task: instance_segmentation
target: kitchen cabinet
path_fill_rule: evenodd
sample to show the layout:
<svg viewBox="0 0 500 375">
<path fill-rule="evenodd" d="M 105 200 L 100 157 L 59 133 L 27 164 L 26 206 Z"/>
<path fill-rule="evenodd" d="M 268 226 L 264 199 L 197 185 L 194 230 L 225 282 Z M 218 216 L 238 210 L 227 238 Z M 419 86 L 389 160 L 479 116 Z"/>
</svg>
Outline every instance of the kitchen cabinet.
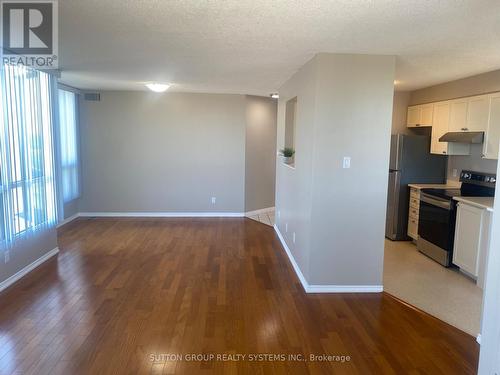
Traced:
<svg viewBox="0 0 500 375">
<path fill-rule="evenodd" d="M 467 131 L 471 131 L 475 132 L 486 131 L 488 126 L 489 113 L 490 103 L 490 95 L 480 95 L 468 98 L 467 119 L 465 128 L 462 130 Z"/>
<path fill-rule="evenodd" d="M 488 120 L 483 147 L 483 157 L 487 159 L 498 159 L 499 152 L 500 136 L 500 93 L 496 93 L 489 96 L 489 115 Z"/>
<path fill-rule="evenodd" d="M 427 104 L 412 106 L 408 107 L 407 116 L 407 127 L 428 127 L 432 126 L 433 116 L 433 107 L 434 107 L 433 103 L 429 103 L 431 104 Z"/>
<path fill-rule="evenodd" d="M 445 142 L 439 142 L 439 138 L 443 136 L 446 133 L 450 131 L 450 124 L 452 117 L 452 111 L 454 111 L 454 118 L 458 117 L 459 112 L 463 111 L 463 105 L 455 101 L 446 101 L 434 103 L 431 137 L 431 154 L 450 155 L 470 155 L 470 145 L 468 144 Z M 464 118 L 464 124 L 465 122 L 465 116 Z"/>
<path fill-rule="evenodd" d="M 464 131 L 467 127 L 467 121 L 468 99 L 458 99 L 456 100 L 451 100 L 450 103 L 449 132 L 459 132 Z"/>
<path fill-rule="evenodd" d="M 489 229 L 489 211 L 460 202 L 458 204 L 453 255 L 453 263 L 466 273 L 477 279 L 480 273 L 481 257 L 484 257 L 488 247 Z"/>
<path fill-rule="evenodd" d="M 418 222 L 419 218 L 420 198 L 420 191 L 415 188 L 410 188 L 409 214 L 408 217 L 408 228 L 407 233 L 409 237 L 416 241 L 418 238 Z"/>
</svg>

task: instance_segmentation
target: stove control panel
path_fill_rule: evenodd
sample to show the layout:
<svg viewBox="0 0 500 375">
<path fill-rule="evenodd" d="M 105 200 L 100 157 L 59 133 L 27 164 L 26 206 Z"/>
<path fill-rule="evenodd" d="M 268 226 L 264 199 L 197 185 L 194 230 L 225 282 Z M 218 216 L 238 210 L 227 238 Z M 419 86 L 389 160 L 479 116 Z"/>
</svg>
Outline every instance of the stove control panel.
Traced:
<svg viewBox="0 0 500 375">
<path fill-rule="evenodd" d="M 487 173 L 470 171 L 465 170 L 461 172 L 460 181 L 465 183 L 472 184 L 481 185 L 491 187 L 495 187 L 496 181 L 496 175 Z"/>
</svg>

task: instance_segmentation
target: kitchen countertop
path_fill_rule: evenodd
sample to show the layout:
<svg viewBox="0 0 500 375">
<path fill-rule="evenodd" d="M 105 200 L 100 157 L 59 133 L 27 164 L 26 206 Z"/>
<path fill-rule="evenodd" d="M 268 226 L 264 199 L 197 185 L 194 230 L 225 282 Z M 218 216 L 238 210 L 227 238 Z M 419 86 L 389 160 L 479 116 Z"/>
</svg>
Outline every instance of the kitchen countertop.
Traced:
<svg viewBox="0 0 500 375">
<path fill-rule="evenodd" d="M 454 200 L 480 208 L 485 209 L 490 212 L 493 212 L 494 198 L 492 197 L 453 197 Z"/>
<path fill-rule="evenodd" d="M 408 184 L 409 187 L 414 188 L 419 190 L 421 189 L 428 188 L 449 189 L 459 189 L 462 183 L 458 182 L 449 182 L 445 184 Z"/>
</svg>

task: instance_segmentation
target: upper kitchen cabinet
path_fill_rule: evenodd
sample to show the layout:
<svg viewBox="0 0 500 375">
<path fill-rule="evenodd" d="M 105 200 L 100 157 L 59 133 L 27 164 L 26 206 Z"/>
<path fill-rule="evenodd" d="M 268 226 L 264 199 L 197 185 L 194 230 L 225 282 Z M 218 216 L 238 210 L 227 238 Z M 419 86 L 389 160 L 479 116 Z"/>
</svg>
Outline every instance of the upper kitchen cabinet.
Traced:
<svg viewBox="0 0 500 375">
<path fill-rule="evenodd" d="M 487 131 L 488 125 L 489 112 L 490 104 L 490 95 L 481 95 L 468 98 L 467 122 L 464 131 L 472 131 L 474 132 Z"/>
<path fill-rule="evenodd" d="M 483 157 L 487 159 L 498 159 L 499 152 L 500 136 L 500 93 L 496 93 L 489 96 L 489 114 L 483 147 Z"/>
<path fill-rule="evenodd" d="M 453 106 L 453 101 L 442 102 L 434 103 L 433 116 L 433 121 L 431 143 L 431 154 L 450 155 L 470 155 L 470 145 L 461 143 L 441 142 L 439 140 L 443 135 L 450 131 L 450 125 Z M 455 114 L 458 108 L 460 106 L 455 106 Z"/>
<path fill-rule="evenodd" d="M 467 119 L 468 99 L 458 99 L 450 101 L 450 111 L 449 128 L 448 132 L 455 132 L 466 131 L 467 125 Z"/>
<path fill-rule="evenodd" d="M 489 101 L 490 103 L 489 95 L 479 95 L 460 99 L 452 100 L 450 110 L 450 121 L 449 132 L 475 132 L 486 131 L 488 125 L 489 107 Z"/>
<path fill-rule="evenodd" d="M 408 107 L 407 118 L 407 127 L 428 127 L 432 126 L 433 116 L 433 111 L 434 103 L 418 105 Z"/>
</svg>

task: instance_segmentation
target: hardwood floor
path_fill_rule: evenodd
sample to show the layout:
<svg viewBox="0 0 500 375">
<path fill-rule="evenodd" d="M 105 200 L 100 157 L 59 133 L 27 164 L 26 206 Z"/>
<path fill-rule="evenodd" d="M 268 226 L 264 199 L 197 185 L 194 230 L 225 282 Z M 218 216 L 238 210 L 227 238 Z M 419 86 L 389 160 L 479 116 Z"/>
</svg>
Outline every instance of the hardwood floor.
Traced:
<svg viewBox="0 0 500 375">
<path fill-rule="evenodd" d="M 138 373 L 171 374 L 370 374 L 471 374 L 476 372 L 478 348 L 474 338 L 438 320 L 411 308 L 386 294 L 363 294 L 309 295 L 305 294 L 272 228 L 249 219 L 83 219 L 64 226 L 59 235 L 61 253 L 0 295 L 0 374 L 134 374 Z M 349 356 L 350 361 L 310 361 L 309 354 Z M 237 361 L 208 360 L 208 356 L 225 354 L 247 356 Z M 207 360 L 199 362 L 190 355 L 203 352 Z M 289 359 L 290 354 L 302 354 L 308 361 Z M 252 357 L 256 353 L 262 353 L 260 358 Z"/>
</svg>

